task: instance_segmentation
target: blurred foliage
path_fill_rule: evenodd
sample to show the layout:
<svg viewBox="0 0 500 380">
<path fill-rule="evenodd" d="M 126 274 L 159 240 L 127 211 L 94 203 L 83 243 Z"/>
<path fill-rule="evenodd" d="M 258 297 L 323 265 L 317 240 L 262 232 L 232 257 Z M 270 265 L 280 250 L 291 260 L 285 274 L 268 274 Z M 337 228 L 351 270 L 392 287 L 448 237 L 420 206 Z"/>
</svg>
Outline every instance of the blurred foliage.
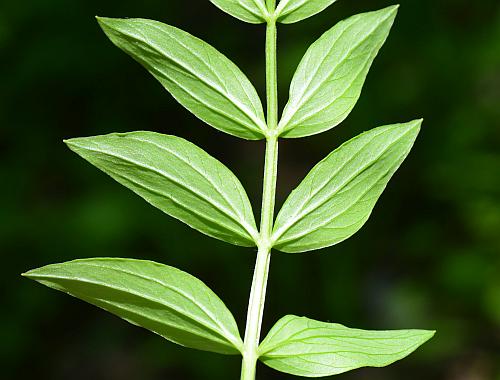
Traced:
<svg viewBox="0 0 500 380">
<path fill-rule="evenodd" d="M 144 129 L 179 135 L 191 140 L 227 164 L 240 177 L 258 211 L 264 144 L 241 141 L 211 129 L 184 110 L 138 65 L 108 42 L 92 16 L 153 18 L 183 28 L 213 44 L 242 67 L 264 95 L 263 28 L 241 23 L 222 13 L 207 0 L 163 1 L 31 0 L 27 2 L 1 1 L 0 5 L 0 193 L 2 197 L 0 239 L 2 257 L 0 335 L 0 360 L 3 378 L 129 380 L 239 378 L 239 359 L 182 349 L 88 305 L 19 277 L 20 272 L 42 265 L 81 257 L 120 256 L 156 260 L 184 269 L 205 281 L 227 304 L 243 328 L 255 252 L 214 241 L 163 215 L 67 150 L 62 138 Z M 273 256 L 264 332 L 283 314 L 292 313 L 363 328 L 437 328 L 438 335 L 410 358 L 385 369 L 366 369 L 338 376 L 342 379 L 500 380 L 500 3 L 496 0 L 403 0 L 394 30 L 373 67 L 359 103 L 346 122 L 326 134 L 305 139 L 283 141 L 281 148 L 278 205 L 314 164 L 347 138 L 376 126 L 425 116 L 424 127 L 415 149 L 386 190 L 367 225 L 349 241 L 317 253 Z M 308 45 L 336 22 L 352 14 L 379 8 L 391 4 L 381 0 L 342 0 L 311 20 L 279 28 L 281 103 L 285 102 L 292 73 Z M 260 366 L 259 380 L 290 378 Z"/>
</svg>

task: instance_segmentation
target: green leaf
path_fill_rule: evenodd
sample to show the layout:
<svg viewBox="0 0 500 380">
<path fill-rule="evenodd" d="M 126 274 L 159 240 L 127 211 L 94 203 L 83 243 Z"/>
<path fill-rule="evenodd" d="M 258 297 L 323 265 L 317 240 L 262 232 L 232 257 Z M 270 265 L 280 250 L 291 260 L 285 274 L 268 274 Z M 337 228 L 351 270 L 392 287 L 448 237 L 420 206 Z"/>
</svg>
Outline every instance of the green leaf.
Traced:
<svg viewBox="0 0 500 380">
<path fill-rule="evenodd" d="M 264 23 L 268 17 L 268 12 L 264 0 L 209 0 L 215 5 L 222 10 L 236 18 L 249 23 L 257 24 Z"/>
<path fill-rule="evenodd" d="M 237 66 L 215 49 L 201 40 L 183 31 L 156 21 L 141 19 L 120 19 L 98 18 L 101 27 L 113 43 L 140 63 L 172 94 L 175 99 L 199 118 L 219 130 L 246 139 L 255 140 L 262 139 L 267 128 L 261 102 L 254 87 Z"/>
<path fill-rule="evenodd" d="M 242 343 L 235 320 L 225 305 L 204 283 L 187 273 L 172 267 L 148 261 L 128 259 L 100 258 L 93 258 L 50 265 L 29 271 L 23 275 L 51 288 L 67 293 L 112 313 L 133 324 L 147 329 L 177 344 L 188 347 L 225 354 L 237 354 L 241 351 Z"/>
<path fill-rule="evenodd" d="M 361 14 L 352 17 L 339 23 L 327 32 L 314 43 L 306 53 L 294 75 L 290 89 L 290 96 L 278 127 L 282 137 L 294 138 L 307 136 L 323 132 L 334 127 L 343 121 L 354 107 L 359 97 L 368 72 L 374 59 L 387 37 L 395 18 L 397 11 L 397 5 L 377 11 Z"/>
<path fill-rule="evenodd" d="M 279 320 L 259 347 L 260 360 L 270 367 L 282 372 L 294 375 L 308 377 L 320 377 L 334 375 L 362 367 L 383 367 L 403 358 L 410 354 L 434 335 L 435 331 L 416 330 L 371 331 L 356 329 L 351 329 L 339 324 L 321 322 L 303 317 L 288 315 Z"/>
<path fill-rule="evenodd" d="M 337 0 L 281 0 L 276 10 L 277 21 L 288 24 L 297 22 L 303 20 L 321 12 Z"/>
<path fill-rule="evenodd" d="M 257 232 L 251 206 L 245 191 L 238 179 L 228 168 L 195 145 L 179 137 L 149 132 L 132 132 L 66 140 L 67 144 L 72 150 L 159 209 L 205 234 L 233 244 L 245 246 L 254 246 Z"/>
<path fill-rule="evenodd" d="M 284 252 L 302 252 L 334 245 L 348 238 L 360 229 L 369 217 L 376 202 L 394 173 L 408 154 L 419 132 L 422 119 L 403 124 L 398 124 L 380 127 L 364 133 L 352 139 L 338 148 L 314 167 L 302 182 L 291 194 L 285 202 L 277 217 L 273 233 L 274 248 Z"/>
</svg>

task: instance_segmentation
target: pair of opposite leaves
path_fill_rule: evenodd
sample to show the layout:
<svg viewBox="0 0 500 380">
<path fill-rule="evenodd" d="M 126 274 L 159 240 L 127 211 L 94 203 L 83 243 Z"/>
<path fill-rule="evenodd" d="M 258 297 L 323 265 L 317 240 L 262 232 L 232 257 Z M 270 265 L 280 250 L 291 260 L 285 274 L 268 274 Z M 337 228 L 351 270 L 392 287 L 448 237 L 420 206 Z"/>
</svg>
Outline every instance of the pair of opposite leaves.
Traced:
<svg viewBox="0 0 500 380">
<path fill-rule="evenodd" d="M 148 132 L 134 132 L 68 140 L 71 149 L 161 210 L 208 235 L 237 245 L 255 246 L 259 236 L 249 200 L 240 182 L 229 169 L 201 149 L 181 138 Z M 409 152 L 419 131 L 420 120 L 408 123 L 386 126 L 369 131 L 347 142 L 328 156 L 315 167 L 285 202 L 275 221 L 272 244 L 275 249 L 285 252 L 303 252 L 336 244 L 354 234 L 365 222 L 388 181 Z M 103 29 L 113 42 L 145 66 L 181 104 L 212 126 L 240 137 L 252 139 L 264 138 L 268 133 L 260 101 L 251 83 L 235 65 L 209 45 L 180 30 L 154 21 L 133 19 L 127 20 L 99 19 Z M 284 137 L 297 137 L 311 135 L 333 127 L 345 119 L 358 99 L 370 65 L 387 36 L 396 14 L 396 6 L 359 15 L 339 23 L 312 45 L 301 62 L 292 81 L 289 100 L 275 134 Z"/>
<path fill-rule="evenodd" d="M 246 192 L 234 174 L 221 163 L 193 144 L 180 138 L 149 132 L 134 132 L 68 140 L 68 144 L 74 151 L 161 210 L 208 235 L 237 245 L 254 246 L 259 236 Z M 241 353 L 243 345 L 234 318 L 220 299 L 201 281 L 186 273 L 165 265 L 139 260 L 115 259 L 87 259 L 48 266 L 28 272 L 26 276 L 103 308 L 133 323 L 146 328 L 180 345 L 227 354 Z M 302 252 L 335 244 L 354 234 L 365 222 L 389 179 L 407 155 L 419 131 L 420 120 L 408 123 L 381 127 L 365 133 L 344 144 L 319 163 L 288 198 L 276 219 L 272 240 L 274 248 L 286 252 Z M 133 19 L 129 20 L 100 19 L 101 26 L 113 42 L 145 66 L 177 100 L 201 119 L 220 130 L 247 139 L 260 139 L 268 135 L 261 103 L 253 87 L 241 71 L 228 59 L 204 42 L 178 29 L 154 21 Z M 293 79 L 289 99 L 277 131 L 281 137 L 300 137 L 322 132 L 340 123 L 355 105 L 371 63 L 387 36 L 396 13 L 395 6 L 379 11 L 358 15 L 340 23 L 322 36 L 306 53 Z M 384 366 L 404 357 L 432 336 L 433 332 L 417 330 L 383 331 L 365 331 L 293 316 L 285 316 L 274 326 L 259 348 L 260 359 L 269 366 L 291 374 L 314 377 L 332 375 L 363 366 Z M 335 0 L 311 2 L 282 0 L 277 11 L 282 22 L 294 22 L 318 12 Z M 256 9 L 266 11 L 262 0 L 225 1 L 213 0 L 216 5 L 239 18 L 251 22 L 263 22 Z"/>
<path fill-rule="evenodd" d="M 337 0 L 281 0 L 278 5 L 273 15 L 278 22 L 285 23 L 292 23 L 300 21 L 316 14 L 320 12 Z M 256 24 L 265 22 L 271 16 L 264 0 L 209 0 L 214 4 L 227 13 L 243 21 Z"/>
</svg>

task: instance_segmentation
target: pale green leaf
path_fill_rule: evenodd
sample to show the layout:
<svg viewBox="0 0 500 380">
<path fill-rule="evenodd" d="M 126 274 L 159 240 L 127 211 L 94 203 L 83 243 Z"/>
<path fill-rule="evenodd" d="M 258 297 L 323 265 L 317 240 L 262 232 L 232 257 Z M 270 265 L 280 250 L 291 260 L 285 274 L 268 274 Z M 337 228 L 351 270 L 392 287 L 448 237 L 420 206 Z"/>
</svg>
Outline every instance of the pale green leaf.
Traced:
<svg viewBox="0 0 500 380">
<path fill-rule="evenodd" d="M 374 59 L 387 37 L 395 18 L 397 11 L 397 5 L 377 11 L 361 14 L 352 17 L 339 23 L 327 32 L 309 48 L 298 67 L 291 84 L 289 100 L 284 110 L 278 128 L 282 137 L 294 138 L 307 136 L 323 132 L 334 127 L 343 121 L 354 107 L 359 97 L 368 72 Z"/>
<path fill-rule="evenodd" d="M 360 229 L 369 217 L 378 199 L 392 176 L 408 154 L 420 130 L 421 119 L 404 124 L 397 124 L 377 128 L 364 133 L 352 139 L 341 146 L 316 165 L 287 199 L 277 217 L 273 234 L 274 248 L 284 252 L 302 252 L 334 245 L 348 238 Z"/>
<path fill-rule="evenodd" d="M 23 275 L 49 287 L 69 294 L 110 312 L 133 324 L 147 329 L 173 342 L 183 346 L 226 354 L 239 354 L 242 344 L 236 323 L 231 313 L 220 299 L 203 282 L 187 273 L 172 267 L 148 261 L 128 259 L 100 258 L 92 258 L 50 265 L 27 272 Z"/>
<path fill-rule="evenodd" d="M 419 330 L 371 331 L 348 328 L 339 324 L 321 322 L 303 317 L 288 315 L 279 320 L 259 347 L 260 360 L 270 367 L 282 372 L 294 375 L 308 377 L 320 377 L 334 375 L 362 367 L 381 367 L 386 366 L 407 356 L 428 340 L 434 335 L 435 331 Z"/>
<path fill-rule="evenodd" d="M 277 20 L 282 23 L 294 23 L 303 20 L 321 12 L 337 0 L 281 0 L 278 5 L 276 12 Z"/>
<path fill-rule="evenodd" d="M 209 0 L 215 5 L 222 10 L 236 18 L 246 22 L 255 24 L 264 23 L 268 17 L 268 11 L 264 0 Z"/>
<path fill-rule="evenodd" d="M 220 162 L 195 145 L 179 137 L 149 132 L 132 132 L 66 140 L 72 150 L 159 209 L 205 234 L 237 245 L 254 246 L 257 233 L 252 209 L 244 188 L 234 174 Z"/>
<path fill-rule="evenodd" d="M 175 99 L 203 121 L 224 132 L 246 139 L 255 140 L 263 138 L 267 128 L 260 99 L 251 83 L 236 65 L 210 45 L 182 30 L 156 21 L 141 19 L 120 19 L 98 18 L 101 27 L 113 43 L 140 63 L 172 94 Z"/>
</svg>

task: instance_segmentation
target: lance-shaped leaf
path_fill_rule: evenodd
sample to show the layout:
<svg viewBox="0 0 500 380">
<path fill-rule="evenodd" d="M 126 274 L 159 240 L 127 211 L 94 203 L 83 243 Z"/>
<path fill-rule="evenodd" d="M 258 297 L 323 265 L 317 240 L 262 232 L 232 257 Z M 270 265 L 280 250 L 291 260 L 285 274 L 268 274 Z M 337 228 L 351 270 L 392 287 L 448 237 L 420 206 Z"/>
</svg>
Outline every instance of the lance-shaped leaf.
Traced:
<svg viewBox="0 0 500 380">
<path fill-rule="evenodd" d="M 209 0 L 215 5 L 222 10 L 236 18 L 246 22 L 255 24 L 264 23 L 268 17 L 268 11 L 264 0 Z"/>
<path fill-rule="evenodd" d="M 98 18 L 101 27 L 113 43 L 140 63 L 173 95 L 175 99 L 203 121 L 220 130 L 245 139 L 256 140 L 264 137 L 263 133 L 267 128 L 265 121 L 261 102 L 254 88 L 248 79 L 234 63 L 208 44 L 184 31 L 156 21 L 141 19 L 120 19 Z"/>
<path fill-rule="evenodd" d="M 303 317 L 288 315 L 279 320 L 259 347 L 260 360 L 270 367 L 282 372 L 294 375 L 308 377 L 320 377 L 334 375 L 362 367 L 383 367 L 403 358 L 410 354 L 434 335 L 435 331 L 417 330 L 371 331 L 348 328 L 339 324 L 321 322 Z"/>
<path fill-rule="evenodd" d="M 289 100 L 284 110 L 278 127 L 282 137 L 296 138 L 320 133 L 336 126 L 346 118 L 355 105 L 359 97 L 368 72 L 374 59 L 387 37 L 397 12 L 397 5 L 377 11 L 361 14 L 352 17 L 339 23 L 317 40 L 308 50 L 300 63 L 291 83 Z"/>
<path fill-rule="evenodd" d="M 69 294 L 110 312 L 133 324 L 143 327 L 177 344 L 188 347 L 225 354 L 238 354 L 242 346 L 237 326 L 233 316 L 221 300 L 203 282 L 187 273 L 172 267 L 149 261 L 107 258 L 92 258 L 50 265 L 27 272 L 23 275 L 49 287 Z"/>
<path fill-rule="evenodd" d="M 234 174 L 220 162 L 195 145 L 179 137 L 149 132 L 132 132 L 66 140 L 67 145 L 79 155 L 143 198 L 152 205 L 205 234 L 237 245 L 252 246 L 257 235 L 252 209 L 244 188 Z"/>
<path fill-rule="evenodd" d="M 359 230 L 369 217 L 376 202 L 394 173 L 408 154 L 419 132 L 421 119 L 404 124 L 397 124 L 377 128 L 364 133 L 352 139 L 341 146 L 316 165 L 287 199 L 277 217 L 273 234 L 274 248 L 284 252 L 302 252 L 334 245 L 346 239 Z"/>
<path fill-rule="evenodd" d="M 279 22 L 288 24 L 297 22 L 303 20 L 321 12 L 337 0 L 281 0 L 276 10 L 276 17 Z"/>
</svg>

